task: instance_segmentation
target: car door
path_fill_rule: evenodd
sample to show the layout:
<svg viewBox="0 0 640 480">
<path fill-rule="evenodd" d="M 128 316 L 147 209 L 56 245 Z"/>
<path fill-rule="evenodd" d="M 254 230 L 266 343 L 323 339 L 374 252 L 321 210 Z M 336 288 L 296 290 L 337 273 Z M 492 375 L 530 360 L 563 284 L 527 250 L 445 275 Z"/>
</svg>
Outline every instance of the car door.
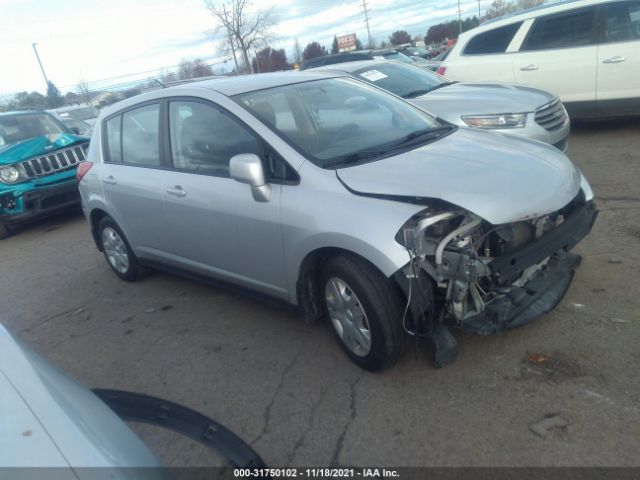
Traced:
<svg viewBox="0 0 640 480">
<path fill-rule="evenodd" d="M 159 102 L 151 102 L 126 110 L 106 119 L 105 125 L 106 143 L 105 161 L 100 170 L 104 194 L 111 215 L 122 229 L 131 246 L 139 256 L 146 257 L 164 249 L 163 241 L 164 225 L 162 217 L 162 178 L 164 174 L 159 146 L 160 112 L 161 107 Z"/>
<path fill-rule="evenodd" d="M 538 17 L 533 22 L 518 52 L 513 54 L 514 73 L 516 82 L 535 86 L 559 95 L 564 102 L 591 102 L 596 100 L 596 70 L 597 54 L 596 7 L 586 7 Z"/>
<path fill-rule="evenodd" d="M 259 202 L 254 200 L 249 187 L 229 178 L 229 161 L 234 155 L 244 153 L 265 154 L 261 140 L 233 115 L 214 104 L 203 100 L 185 98 L 168 101 L 169 132 L 167 150 L 171 155 L 173 168 L 163 180 L 164 208 L 173 263 L 180 267 L 257 290 L 286 299 L 287 295 L 284 255 L 280 222 L 280 201 L 281 185 L 273 184 L 270 202 Z"/>
<path fill-rule="evenodd" d="M 602 5 L 602 12 L 601 16 L 603 36 L 598 48 L 597 77 L 597 98 L 600 108 L 606 108 L 607 102 L 623 99 L 640 99 L 640 1 L 628 1 Z M 628 103 L 629 108 L 635 108 L 634 113 L 637 113 L 639 105 L 636 101 L 635 105 Z M 621 102 L 617 102 L 616 108 L 622 106 Z"/>
</svg>

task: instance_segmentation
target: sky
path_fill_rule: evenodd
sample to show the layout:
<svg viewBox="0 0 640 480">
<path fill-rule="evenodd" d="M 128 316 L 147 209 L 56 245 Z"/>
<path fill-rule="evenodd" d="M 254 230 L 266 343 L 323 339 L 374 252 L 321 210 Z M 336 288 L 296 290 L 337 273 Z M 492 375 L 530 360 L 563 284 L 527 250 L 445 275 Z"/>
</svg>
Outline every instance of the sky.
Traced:
<svg viewBox="0 0 640 480">
<path fill-rule="evenodd" d="M 201 0 L 0 0 L 0 56 L 3 60 L 0 70 L 0 98 L 6 98 L 19 91 L 45 91 L 45 83 L 37 63 L 31 43 L 37 43 L 37 48 L 47 76 L 64 93 L 77 90 L 77 83 L 83 78 L 96 90 L 151 76 L 163 68 L 171 69 L 183 59 L 203 58 L 210 63 L 219 58 L 218 68 L 225 68 L 224 58 L 218 53 L 222 35 L 214 33 L 216 23 Z M 361 0 L 253 0 L 253 9 L 266 9 L 272 7 L 279 24 L 273 28 L 272 47 L 285 49 L 291 57 L 296 36 L 302 48 L 313 39 L 329 48 L 334 35 L 354 33 L 365 43 L 367 36 Z M 393 30 L 403 29 L 412 34 L 424 35 L 429 26 L 458 17 L 458 0 L 368 0 L 371 35 L 375 41 L 386 40 Z M 478 13 L 478 0 L 460 0 L 463 18 Z M 491 0 L 480 0 L 483 11 Z M 227 62 L 227 69 L 231 68 L 233 62 Z"/>
</svg>

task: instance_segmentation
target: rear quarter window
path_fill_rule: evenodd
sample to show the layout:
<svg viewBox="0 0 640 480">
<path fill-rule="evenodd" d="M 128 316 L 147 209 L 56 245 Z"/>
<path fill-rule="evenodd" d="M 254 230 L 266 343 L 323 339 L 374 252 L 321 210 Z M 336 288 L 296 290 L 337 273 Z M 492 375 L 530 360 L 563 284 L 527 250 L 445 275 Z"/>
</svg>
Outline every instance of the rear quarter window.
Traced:
<svg viewBox="0 0 640 480">
<path fill-rule="evenodd" d="M 522 22 L 515 23 L 480 33 L 474 37 L 468 42 L 463 51 L 463 55 L 489 54 L 504 53 L 522 24 Z"/>
<path fill-rule="evenodd" d="M 591 45 L 597 42 L 595 30 L 595 8 L 584 8 L 571 11 L 540 17 L 535 20 L 521 49 L 523 51 L 527 51 L 576 47 Z"/>
</svg>

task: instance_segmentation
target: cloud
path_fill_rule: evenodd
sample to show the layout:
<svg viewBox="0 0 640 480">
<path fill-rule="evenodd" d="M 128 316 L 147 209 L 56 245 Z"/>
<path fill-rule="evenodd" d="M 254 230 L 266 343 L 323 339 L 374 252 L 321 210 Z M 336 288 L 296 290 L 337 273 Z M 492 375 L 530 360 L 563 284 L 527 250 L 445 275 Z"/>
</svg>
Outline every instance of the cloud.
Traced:
<svg viewBox="0 0 640 480">
<path fill-rule="evenodd" d="M 44 91 L 45 84 L 35 58 L 31 44 L 37 42 L 40 55 L 48 77 L 64 91 L 71 90 L 82 77 L 90 82 L 136 73 L 151 71 L 177 64 L 183 58 L 216 58 L 222 35 L 212 36 L 215 23 L 201 0 L 68 0 L 62 3 L 30 0 L 0 0 L 0 58 L 7 59 L 0 74 L 0 96 L 26 89 Z M 273 46 L 291 51 L 296 36 L 303 47 L 314 39 L 329 47 L 334 34 L 356 33 L 361 40 L 367 40 L 361 3 L 357 0 L 254 0 L 254 9 L 272 8 L 278 19 Z M 387 37 L 394 29 L 403 28 L 414 34 L 424 34 L 430 25 L 457 15 L 457 0 L 432 0 L 421 2 L 413 0 L 368 0 L 372 36 L 378 41 Z M 463 0 L 463 15 L 474 14 L 477 0 Z M 109 85 L 108 80 L 95 85 Z"/>
</svg>

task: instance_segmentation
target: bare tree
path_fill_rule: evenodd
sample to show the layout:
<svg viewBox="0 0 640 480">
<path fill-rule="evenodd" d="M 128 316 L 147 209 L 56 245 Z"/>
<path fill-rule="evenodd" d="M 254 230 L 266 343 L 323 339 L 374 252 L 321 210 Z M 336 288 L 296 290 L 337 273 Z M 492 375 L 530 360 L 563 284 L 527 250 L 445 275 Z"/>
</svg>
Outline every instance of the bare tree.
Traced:
<svg viewBox="0 0 640 480">
<path fill-rule="evenodd" d="M 297 36 L 295 39 L 294 46 L 293 55 L 294 63 L 300 65 L 302 61 L 302 50 L 299 43 Z"/>
<path fill-rule="evenodd" d="M 206 0 L 205 4 L 208 9 L 218 24 L 218 31 L 224 28 L 229 39 L 231 51 L 235 51 L 236 47 L 240 50 L 245 68 L 248 72 L 253 72 L 252 66 L 249 60 L 249 52 L 267 44 L 271 35 L 270 30 L 277 22 L 272 8 L 251 13 L 251 4 L 249 0 Z"/>
<path fill-rule="evenodd" d="M 81 77 L 76 87 L 79 94 L 83 102 L 88 103 L 91 107 L 92 103 L 91 99 L 92 97 L 88 82 L 82 77 Z"/>
</svg>

